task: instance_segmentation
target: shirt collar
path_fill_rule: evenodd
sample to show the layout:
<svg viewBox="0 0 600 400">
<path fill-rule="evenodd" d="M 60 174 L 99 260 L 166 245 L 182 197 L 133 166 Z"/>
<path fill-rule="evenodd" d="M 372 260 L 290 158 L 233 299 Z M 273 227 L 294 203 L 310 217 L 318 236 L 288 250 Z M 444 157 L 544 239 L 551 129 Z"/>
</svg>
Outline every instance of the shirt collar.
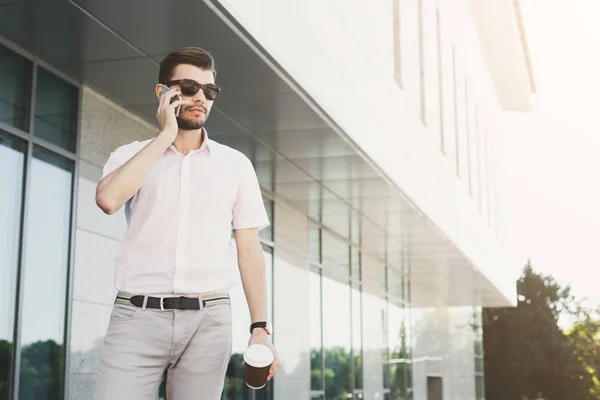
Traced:
<svg viewBox="0 0 600 400">
<path fill-rule="evenodd" d="M 212 141 L 208 138 L 208 134 L 205 128 L 203 126 L 202 131 L 203 139 L 201 147 L 197 149 L 190 151 L 189 155 L 201 152 L 208 150 L 210 153 L 211 146 L 210 142 Z M 172 143 L 169 147 L 169 149 L 177 154 L 181 154 L 175 147 Z"/>
<path fill-rule="evenodd" d="M 206 150 L 210 150 L 210 141 L 207 131 L 204 126 L 202 129 L 203 133 L 203 141 L 201 147 L 196 151 L 200 152 Z"/>
</svg>

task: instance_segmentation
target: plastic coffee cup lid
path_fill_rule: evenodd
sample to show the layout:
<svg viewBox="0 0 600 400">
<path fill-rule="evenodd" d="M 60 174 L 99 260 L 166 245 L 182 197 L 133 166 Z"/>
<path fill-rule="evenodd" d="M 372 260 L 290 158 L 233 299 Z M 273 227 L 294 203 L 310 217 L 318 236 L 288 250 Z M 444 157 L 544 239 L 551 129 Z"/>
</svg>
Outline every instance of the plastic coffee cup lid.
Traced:
<svg viewBox="0 0 600 400">
<path fill-rule="evenodd" d="M 270 348 L 264 345 L 260 344 L 256 344 L 248 347 L 244 353 L 243 359 L 247 364 L 256 368 L 261 368 L 269 365 L 273 362 L 274 358 L 273 354 Z"/>
</svg>

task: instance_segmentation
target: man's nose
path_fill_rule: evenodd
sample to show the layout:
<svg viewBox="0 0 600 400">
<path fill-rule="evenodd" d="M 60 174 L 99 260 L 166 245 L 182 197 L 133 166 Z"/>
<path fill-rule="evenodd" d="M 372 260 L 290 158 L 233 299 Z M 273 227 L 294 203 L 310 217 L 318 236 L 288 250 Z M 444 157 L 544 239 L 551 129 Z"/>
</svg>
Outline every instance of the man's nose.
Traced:
<svg viewBox="0 0 600 400">
<path fill-rule="evenodd" d="M 201 102 L 203 105 L 206 101 L 206 98 L 202 89 L 201 89 L 193 96 L 192 100 L 195 102 Z"/>
</svg>

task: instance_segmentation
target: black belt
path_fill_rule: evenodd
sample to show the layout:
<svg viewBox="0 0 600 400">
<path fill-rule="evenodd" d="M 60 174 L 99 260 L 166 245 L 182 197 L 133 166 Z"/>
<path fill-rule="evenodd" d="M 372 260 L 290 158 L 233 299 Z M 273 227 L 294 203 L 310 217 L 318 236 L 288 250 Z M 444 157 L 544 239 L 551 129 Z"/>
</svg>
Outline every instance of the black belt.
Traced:
<svg viewBox="0 0 600 400">
<path fill-rule="evenodd" d="M 147 296 L 146 308 L 166 310 L 199 310 L 202 308 L 215 304 L 229 303 L 229 296 L 210 297 L 206 298 L 190 297 L 181 296 L 177 297 L 157 297 Z M 129 297 L 117 296 L 116 302 L 122 304 L 128 301 L 132 304 L 138 307 L 143 307 L 145 296 L 143 295 L 136 295 Z"/>
</svg>

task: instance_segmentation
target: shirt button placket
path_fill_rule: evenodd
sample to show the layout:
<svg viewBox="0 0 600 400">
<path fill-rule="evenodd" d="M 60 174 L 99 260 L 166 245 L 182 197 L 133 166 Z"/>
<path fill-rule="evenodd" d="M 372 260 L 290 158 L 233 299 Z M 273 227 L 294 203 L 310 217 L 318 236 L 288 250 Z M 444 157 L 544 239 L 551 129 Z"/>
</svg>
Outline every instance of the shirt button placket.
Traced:
<svg viewBox="0 0 600 400">
<path fill-rule="evenodd" d="M 188 241 L 189 227 L 190 193 L 190 159 L 189 155 L 183 158 L 181 166 L 180 197 L 178 216 L 177 243 L 176 246 L 176 262 L 174 276 L 174 290 L 178 293 L 186 293 L 185 286 L 186 257 Z"/>
</svg>

